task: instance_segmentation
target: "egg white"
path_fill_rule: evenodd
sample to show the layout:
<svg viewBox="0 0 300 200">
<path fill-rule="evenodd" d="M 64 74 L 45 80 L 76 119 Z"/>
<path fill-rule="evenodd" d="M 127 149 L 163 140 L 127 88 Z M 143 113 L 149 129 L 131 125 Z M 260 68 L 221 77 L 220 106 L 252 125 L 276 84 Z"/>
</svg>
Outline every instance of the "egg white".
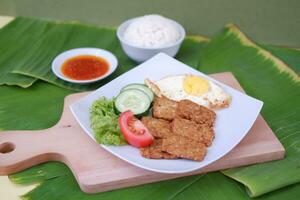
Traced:
<svg viewBox="0 0 300 200">
<path fill-rule="evenodd" d="M 184 79 L 189 75 L 178 75 L 174 76 L 169 76 L 157 81 L 153 82 L 152 83 L 158 88 L 159 88 L 161 95 L 173 100 L 178 101 L 186 99 L 190 100 L 200 105 L 207 106 L 205 107 L 212 108 L 217 108 L 226 107 L 230 102 L 230 95 L 227 94 L 220 86 L 215 83 L 211 81 L 207 80 L 209 84 L 209 90 L 205 93 L 201 95 L 197 96 L 186 93 L 184 89 Z"/>
</svg>

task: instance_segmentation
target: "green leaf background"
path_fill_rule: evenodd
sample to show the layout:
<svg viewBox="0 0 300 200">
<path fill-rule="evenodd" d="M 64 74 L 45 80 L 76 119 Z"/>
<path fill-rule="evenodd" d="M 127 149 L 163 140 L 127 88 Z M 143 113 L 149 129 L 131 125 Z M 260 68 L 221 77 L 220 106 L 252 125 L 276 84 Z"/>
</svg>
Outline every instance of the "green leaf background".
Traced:
<svg viewBox="0 0 300 200">
<path fill-rule="evenodd" d="M 258 199 L 297 199 L 300 195 L 300 154 L 300 83 L 298 74 L 300 70 L 300 52 L 296 50 L 263 45 L 257 45 L 250 40 L 234 25 L 229 25 L 210 40 L 195 37 L 186 39 L 177 57 L 181 61 L 206 73 L 230 71 L 235 75 L 247 93 L 265 102 L 262 114 L 274 132 L 286 148 L 287 153 L 285 159 L 277 161 L 206 174 L 182 178 L 91 195 L 81 192 L 73 176 L 67 167 L 59 163 L 51 162 L 40 165 L 10 176 L 11 180 L 20 184 L 41 183 L 35 189 L 24 195 L 24 199 L 115 199 L 119 198 L 127 199 L 250 199 L 254 196 Z M 135 66 L 122 51 L 116 38 L 114 29 L 101 28 L 76 23 L 54 22 L 19 17 L 0 30 L 0 47 L 1 51 L 0 62 L 0 98 L 0 128 L 4 130 L 23 129 L 39 129 L 51 127 L 60 117 L 64 97 L 74 91 L 91 90 L 98 87 Z M 120 64 L 118 70 L 110 78 L 91 86 L 81 86 L 68 84 L 55 78 L 49 69 L 54 56 L 63 50 L 84 46 L 93 46 L 108 49 L 117 55 Z"/>
</svg>

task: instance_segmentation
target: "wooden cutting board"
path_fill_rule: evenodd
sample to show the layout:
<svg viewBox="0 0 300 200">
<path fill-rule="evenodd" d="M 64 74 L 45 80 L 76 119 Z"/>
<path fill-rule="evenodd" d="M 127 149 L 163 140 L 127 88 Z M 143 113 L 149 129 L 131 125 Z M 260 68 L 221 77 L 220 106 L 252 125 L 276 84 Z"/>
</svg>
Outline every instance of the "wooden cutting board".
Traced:
<svg viewBox="0 0 300 200">
<path fill-rule="evenodd" d="M 64 111 L 60 120 L 54 127 L 44 130 L 30 131 L 5 131 L 0 133 L 0 174 L 5 175 L 13 173 L 47 161 L 60 161 L 66 164 L 72 171 L 82 191 L 89 193 L 93 193 L 121 188 L 180 177 L 212 171 L 264 162 L 283 158 L 285 151 L 283 147 L 263 118 L 259 115 L 255 123 L 245 138 L 229 153 L 222 158 L 202 169 L 190 173 L 180 174 L 166 174 L 153 172 L 136 167 L 114 156 L 103 149 L 100 145 L 95 143 L 81 128 L 71 113 L 69 105 L 73 102 L 88 94 L 89 93 L 78 93 L 67 96 L 65 99 Z M 242 91 L 241 86 L 230 72 L 211 75 L 214 78 L 237 89 Z"/>
</svg>

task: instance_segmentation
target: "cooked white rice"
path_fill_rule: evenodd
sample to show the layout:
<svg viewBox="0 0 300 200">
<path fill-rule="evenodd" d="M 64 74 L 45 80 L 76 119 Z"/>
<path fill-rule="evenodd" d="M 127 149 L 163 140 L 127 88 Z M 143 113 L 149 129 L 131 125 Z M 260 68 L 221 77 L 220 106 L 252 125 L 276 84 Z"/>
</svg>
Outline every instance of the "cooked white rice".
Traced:
<svg viewBox="0 0 300 200">
<path fill-rule="evenodd" d="M 130 44 L 142 47 L 160 47 L 172 44 L 180 39 L 180 32 L 178 28 L 172 21 L 166 18 L 159 15 L 145 15 L 147 16 L 140 17 L 133 21 L 127 28 L 124 33 L 124 39 Z"/>
</svg>

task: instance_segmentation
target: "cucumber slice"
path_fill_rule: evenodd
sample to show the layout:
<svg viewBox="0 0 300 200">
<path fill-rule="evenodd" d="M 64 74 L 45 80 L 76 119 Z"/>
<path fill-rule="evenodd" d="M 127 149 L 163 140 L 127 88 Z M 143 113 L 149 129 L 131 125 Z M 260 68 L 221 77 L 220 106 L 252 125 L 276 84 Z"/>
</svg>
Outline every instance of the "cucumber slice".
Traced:
<svg viewBox="0 0 300 200">
<path fill-rule="evenodd" d="M 151 101 L 152 102 L 154 98 L 154 94 L 153 93 L 146 85 L 138 83 L 132 83 L 134 84 L 130 84 L 125 86 L 121 89 L 121 92 L 126 90 L 129 89 L 137 89 L 142 91 L 146 93 L 149 97 Z"/>
<path fill-rule="evenodd" d="M 127 89 L 123 91 L 116 97 L 115 102 L 115 106 L 119 112 L 124 112 L 128 110 L 131 110 L 135 115 L 139 115 L 146 112 L 150 108 L 151 102 L 151 101 L 148 95 L 144 92 L 138 89 Z"/>
</svg>

